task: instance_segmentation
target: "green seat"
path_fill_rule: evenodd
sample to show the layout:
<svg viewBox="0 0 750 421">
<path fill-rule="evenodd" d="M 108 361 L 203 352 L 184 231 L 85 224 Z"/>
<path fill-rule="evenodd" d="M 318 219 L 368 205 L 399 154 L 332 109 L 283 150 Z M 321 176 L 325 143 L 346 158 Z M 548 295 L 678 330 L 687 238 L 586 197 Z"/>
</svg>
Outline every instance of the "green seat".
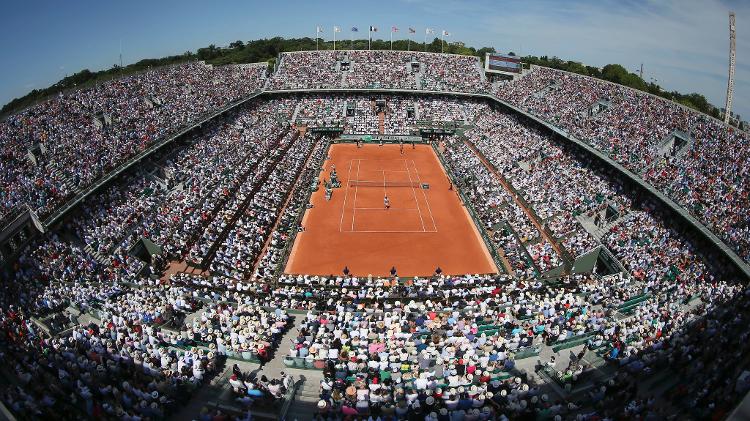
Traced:
<svg viewBox="0 0 750 421">
<path fill-rule="evenodd" d="M 503 372 L 502 374 L 495 376 L 492 377 L 492 380 L 496 380 L 503 381 L 508 379 L 512 377 L 512 374 L 507 372 Z"/>
<path fill-rule="evenodd" d="M 593 336 L 597 333 L 595 332 L 590 332 L 584 334 L 575 336 L 562 341 L 559 341 L 553 344 L 552 348 L 554 352 L 558 352 L 561 350 L 569 349 L 579 345 L 584 344 Z"/>
<path fill-rule="evenodd" d="M 536 356 L 540 355 L 540 347 L 536 346 L 529 346 L 521 349 L 516 352 L 514 356 L 514 360 L 519 360 Z"/>
<path fill-rule="evenodd" d="M 631 299 L 625 302 L 618 307 L 618 310 L 629 308 L 636 305 L 641 303 L 651 298 L 651 294 L 646 293 L 648 294 L 642 294 Z"/>
</svg>

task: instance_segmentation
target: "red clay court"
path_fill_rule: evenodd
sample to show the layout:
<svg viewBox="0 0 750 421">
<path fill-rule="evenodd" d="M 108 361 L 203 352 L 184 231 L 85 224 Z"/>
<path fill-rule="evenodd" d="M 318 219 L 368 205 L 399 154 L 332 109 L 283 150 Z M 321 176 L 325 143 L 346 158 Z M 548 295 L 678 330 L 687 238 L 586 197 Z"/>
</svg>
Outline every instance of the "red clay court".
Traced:
<svg viewBox="0 0 750 421">
<path fill-rule="evenodd" d="M 330 159 L 325 162 L 320 178 L 330 180 L 330 170 L 335 166 L 342 187 L 334 189 L 331 201 L 325 201 L 325 189 L 321 187 L 310 199 L 314 207 L 306 211 L 302 221 L 305 231 L 298 234 L 284 273 L 318 274 L 322 275 L 341 274 L 345 265 L 357 276 L 387 276 L 392 265 L 397 268 L 399 276 L 430 276 L 438 265 L 447 274 L 480 273 L 496 273 L 497 269 L 476 228 L 455 191 L 449 189 L 448 178 L 432 148 L 426 145 L 404 145 L 402 155 L 399 145 L 383 145 L 369 144 L 359 148 L 354 144 L 333 144 L 329 152 Z M 384 199 L 387 194 L 391 208 L 385 209 Z M 422 184 L 429 184 L 429 189 L 423 189 Z"/>
</svg>

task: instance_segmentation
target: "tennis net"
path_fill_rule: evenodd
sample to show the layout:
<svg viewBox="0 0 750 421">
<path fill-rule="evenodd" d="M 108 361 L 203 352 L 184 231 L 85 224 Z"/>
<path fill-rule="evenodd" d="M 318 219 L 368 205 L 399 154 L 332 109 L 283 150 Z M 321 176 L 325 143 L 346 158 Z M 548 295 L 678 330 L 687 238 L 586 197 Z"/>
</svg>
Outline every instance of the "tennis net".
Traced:
<svg viewBox="0 0 750 421">
<path fill-rule="evenodd" d="M 348 185 L 351 187 L 407 187 L 421 188 L 421 184 L 419 182 L 397 181 L 372 181 L 350 180 Z"/>
</svg>

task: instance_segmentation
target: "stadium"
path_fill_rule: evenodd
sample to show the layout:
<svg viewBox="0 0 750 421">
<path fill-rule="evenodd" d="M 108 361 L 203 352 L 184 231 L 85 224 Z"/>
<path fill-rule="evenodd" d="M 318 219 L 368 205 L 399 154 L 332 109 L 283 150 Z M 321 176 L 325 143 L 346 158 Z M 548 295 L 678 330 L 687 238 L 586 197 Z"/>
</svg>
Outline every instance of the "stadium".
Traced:
<svg viewBox="0 0 750 421">
<path fill-rule="evenodd" d="M 0 123 L 2 149 L 0 211 L 1 318 L 0 417 L 5 419 L 396 420 L 505 420 L 746 419 L 750 384 L 750 202 L 750 134 L 737 126 L 656 95 L 599 78 L 526 62 L 514 54 L 472 55 L 425 51 L 410 42 L 409 49 L 351 49 L 345 42 L 311 51 L 280 51 L 272 62 L 217 65 L 192 58 L 62 91 L 7 114 Z"/>
</svg>

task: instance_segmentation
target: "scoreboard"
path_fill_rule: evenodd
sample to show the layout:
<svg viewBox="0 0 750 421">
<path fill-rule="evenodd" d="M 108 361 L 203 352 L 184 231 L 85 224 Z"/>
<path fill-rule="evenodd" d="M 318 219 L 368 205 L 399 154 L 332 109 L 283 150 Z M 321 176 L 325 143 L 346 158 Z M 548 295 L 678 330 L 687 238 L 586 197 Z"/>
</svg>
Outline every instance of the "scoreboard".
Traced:
<svg viewBox="0 0 750 421">
<path fill-rule="evenodd" d="M 489 53 L 486 55 L 485 66 L 485 70 L 488 71 L 502 72 L 521 73 L 522 69 L 521 61 L 520 57 L 503 54 L 493 53 Z"/>
</svg>

